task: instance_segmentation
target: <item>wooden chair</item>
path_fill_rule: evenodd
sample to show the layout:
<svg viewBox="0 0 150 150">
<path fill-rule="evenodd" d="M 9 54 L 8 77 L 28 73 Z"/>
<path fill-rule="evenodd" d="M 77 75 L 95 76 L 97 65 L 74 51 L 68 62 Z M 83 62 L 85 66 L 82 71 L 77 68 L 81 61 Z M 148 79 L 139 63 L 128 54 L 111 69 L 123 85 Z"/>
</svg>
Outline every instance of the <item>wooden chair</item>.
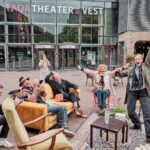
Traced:
<svg viewBox="0 0 150 150">
<path fill-rule="evenodd" d="M 94 84 L 94 80 L 93 76 L 92 76 L 88 73 L 86 73 L 86 87 L 87 85 L 88 79 L 91 79 L 92 83 L 92 87 Z"/>
<path fill-rule="evenodd" d="M 63 128 L 58 129 L 50 130 L 41 134 L 31 137 L 29 137 L 24 125 L 31 124 L 36 121 L 43 119 L 52 114 L 47 114 L 27 123 L 23 124 L 20 119 L 17 113 L 12 99 L 9 98 L 5 100 L 4 101 L 2 104 L 3 110 L 7 121 L 12 135 L 15 140 L 17 144 L 17 148 L 20 150 L 57 150 L 61 149 L 72 150 L 72 146 L 63 134 Z M 26 114 L 29 115 L 31 114 Z"/>
</svg>

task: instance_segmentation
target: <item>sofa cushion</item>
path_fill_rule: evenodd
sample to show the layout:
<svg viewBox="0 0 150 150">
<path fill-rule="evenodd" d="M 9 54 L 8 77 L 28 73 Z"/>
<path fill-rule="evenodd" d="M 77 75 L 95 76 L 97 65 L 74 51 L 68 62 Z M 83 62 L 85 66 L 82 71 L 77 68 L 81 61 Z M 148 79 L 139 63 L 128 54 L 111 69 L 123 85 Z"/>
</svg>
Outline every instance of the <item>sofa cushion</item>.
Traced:
<svg viewBox="0 0 150 150">
<path fill-rule="evenodd" d="M 44 90 L 46 94 L 46 98 L 45 96 L 44 99 L 52 99 L 54 97 L 51 87 L 50 88 L 49 84 L 45 83 L 42 84 Z"/>
</svg>

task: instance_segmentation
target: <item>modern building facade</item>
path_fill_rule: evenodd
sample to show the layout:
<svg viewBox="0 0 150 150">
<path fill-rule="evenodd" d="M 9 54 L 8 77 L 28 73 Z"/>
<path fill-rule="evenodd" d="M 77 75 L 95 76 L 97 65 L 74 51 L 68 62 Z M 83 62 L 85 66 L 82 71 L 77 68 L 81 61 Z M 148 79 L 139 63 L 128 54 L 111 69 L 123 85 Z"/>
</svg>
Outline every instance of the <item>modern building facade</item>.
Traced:
<svg viewBox="0 0 150 150">
<path fill-rule="evenodd" d="M 92 66 L 96 67 L 99 63 L 104 63 L 108 65 L 115 65 L 117 60 L 118 22 L 118 2 L 115 0 L 46 0 L 0 0 L 0 70 L 21 70 L 34 69 L 38 68 L 39 57 L 41 53 L 45 53 L 50 61 L 53 69 L 57 69 L 74 68 L 79 63 L 85 65 Z"/>
<path fill-rule="evenodd" d="M 119 15 L 118 40 L 119 41 L 118 46 L 118 55 L 120 56 L 117 61 L 121 64 L 125 63 L 125 59 L 127 55 L 139 53 L 143 54 L 145 60 L 145 58 L 150 48 L 150 10 L 149 12 L 150 1 L 148 0 L 119 0 Z"/>
</svg>

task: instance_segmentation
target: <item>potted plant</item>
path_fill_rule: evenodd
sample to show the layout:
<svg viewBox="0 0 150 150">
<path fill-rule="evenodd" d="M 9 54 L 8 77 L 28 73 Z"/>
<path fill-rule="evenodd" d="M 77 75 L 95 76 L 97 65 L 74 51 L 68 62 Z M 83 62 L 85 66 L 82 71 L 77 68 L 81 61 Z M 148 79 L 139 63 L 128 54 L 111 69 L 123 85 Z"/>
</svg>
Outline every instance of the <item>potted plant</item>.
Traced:
<svg viewBox="0 0 150 150">
<path fill-rule="evenodd" d="M 131 65 L 135 64 L 134 63 L 134 59 L 135 55 L 133 54 L 127 54 L 126 57 L 126 62 L 130 64 Z"/>
</svg>

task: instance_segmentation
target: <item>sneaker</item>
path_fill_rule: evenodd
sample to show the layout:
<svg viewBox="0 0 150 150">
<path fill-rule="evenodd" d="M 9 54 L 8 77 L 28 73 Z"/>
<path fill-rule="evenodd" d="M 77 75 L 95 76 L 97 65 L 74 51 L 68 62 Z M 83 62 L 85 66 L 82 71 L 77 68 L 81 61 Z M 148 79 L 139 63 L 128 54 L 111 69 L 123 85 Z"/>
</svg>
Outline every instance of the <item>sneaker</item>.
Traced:
<svg viewBox="0 0 150 150">
<path fill-rule="evenodd" d="M 64 128 L 63 134 L 71 138 L 73 138 L 75 134 L 71 131 L 68 129 L 66 129 Z"/>
<path fill-rule="evenodd" d="M 0 147 L 11 148 L 15 147 L 14 146 L 13 143 L 9 142 L 7 139 L 3 139 L 5 140 L 0 141 Z"/>
</svg>

